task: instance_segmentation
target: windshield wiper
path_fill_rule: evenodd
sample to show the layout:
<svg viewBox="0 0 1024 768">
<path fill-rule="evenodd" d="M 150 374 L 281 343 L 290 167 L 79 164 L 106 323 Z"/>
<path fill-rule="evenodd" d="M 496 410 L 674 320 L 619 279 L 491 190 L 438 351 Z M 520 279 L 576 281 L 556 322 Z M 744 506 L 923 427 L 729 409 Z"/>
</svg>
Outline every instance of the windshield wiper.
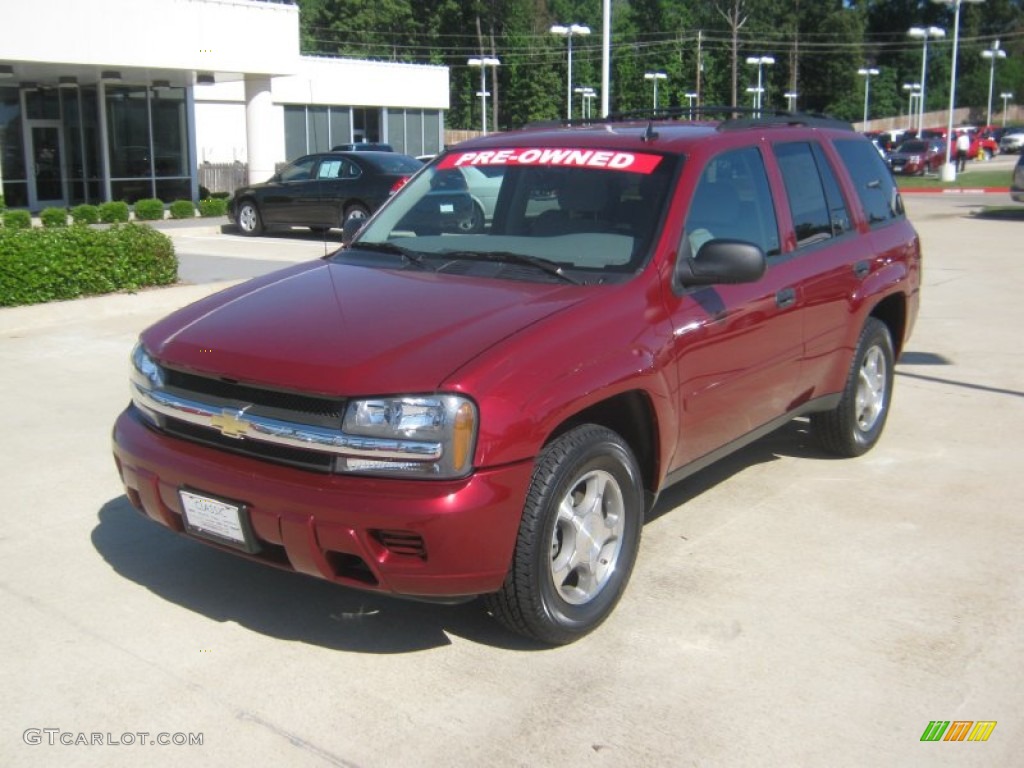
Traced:
<svg viewBox="0 0 1024 768">
<path fill-rule="evenodd" d="M 390 242 L 356 242 L 349 245 L 349 250 L 361 250 L 398 255 L 411 264 L 421 269 L 429 269 L 424 263 L 423 256 L 418 252 L 407 249 Z"/>
<path fill-rule="evenodd" d="M 471 260 L 520 264 L 534 267 L 575 285 L 581 285 L 582 283 L 566 273 L 562 266 L 553 261 L 540 257 L 504 251 L 481 252 L 473 251 L 443 251 L 439 255 L 454 260 Z M 440 266 L 437 271 L 443 271 L 444 266 Z"/>
</svg>

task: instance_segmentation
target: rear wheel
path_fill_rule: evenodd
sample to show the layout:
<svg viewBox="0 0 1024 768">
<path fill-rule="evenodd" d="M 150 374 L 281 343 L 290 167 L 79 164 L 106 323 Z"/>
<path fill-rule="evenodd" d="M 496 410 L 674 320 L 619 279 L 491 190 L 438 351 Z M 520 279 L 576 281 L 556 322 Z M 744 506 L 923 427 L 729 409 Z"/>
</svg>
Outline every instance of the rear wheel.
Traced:
<svg viewBox="0 0 1024 768">
<path fill-rule="evenodd" d="M 255 203 L 250 200 L 246 200 L 239 205 L 237 217 L 237 222 L 239 229 L 243 235 L 252 236 L 260 234 L 263 230 L 263 225 L 259 211 Z"/>
<path fill-rule="evenodd" d="M 618 434 L 593 424 L 577 427 L 547 445 L 537 460 L 523 513 L 511 568 L 500 591 L 487 597 L 488 608 L 495 617 L 512 630 L 545 643 L 558 644 L 570 643 L 594 629 L 610 614 L 625 589 L 637 556 L 643 516 L 643 497 L 639 469 L 631 450 Z"/>
<path fill-rule="evenodd" d="M 894 370 L 894 357 L 892 341 L 887 326 L 875 318 L 869 318 L 861 334 L 839 405 L 834 410 L 811 415 L 811 423 L 816 439 L 823 448 L 838 455 L 850 457 L 862 455 L 873 447 L 881 436 L 890 407 Z"/>
<path fill-rule="evenodd" d="M 345 222 L 351 220 L 364 220 L 369 217 L 369 212 L 367 208 L 361 204 L 354 204 L 345 209 L 341 224 L 343 229 Z"/>
</svg>

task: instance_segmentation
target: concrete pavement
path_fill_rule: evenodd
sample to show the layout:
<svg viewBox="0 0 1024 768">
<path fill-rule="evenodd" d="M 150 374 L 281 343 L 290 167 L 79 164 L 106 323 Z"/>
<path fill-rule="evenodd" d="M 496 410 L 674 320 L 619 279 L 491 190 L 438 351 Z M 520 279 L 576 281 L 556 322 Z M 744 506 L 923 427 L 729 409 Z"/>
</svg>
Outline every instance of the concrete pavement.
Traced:
<svg viewBox="0 0 1024 768">
<path fill-rule="evenodd" d="M 645 528 L 638 566 L 622 603 L 604 627 L 575 645 L 549 651 L 505 634 L 475 603 L 448 609 L 368 595 L 242 561 L 167 532 L 134 513 L 121 491 L 109 452 L 109 427 L 127 400 L 128 353 L 139 330 L 171 309 L 219 287 L 195 285 L 43 306 L 0 310 L 0 422 L 7 428 L 0 461 L 0 608 L 5 618 L 0 654 L 6 717 L 0 736 L 0 764 L 7 766 L 267 765 L 308 766 L 988 766 L 1016 764 L 1024 735 L 1024 642 L 1020 446 L 1024 420 L 1022 217 L 985 220 L 971 215 L 983 202 L 1010 205 L 1008 197 L 907 200 L 926 249 L 922 316 L 897 375 L 893 412 L 879 447 L 859 460 L 831 460 L 811 446 L 799 421 L 666 493 Z M 922 733 L 932 720 L 997 721 L 988 742 L 920 742 Z M 201 734 L 202 744 L 149 744 L 164 733 L 170 742 Z"/>
</svg>

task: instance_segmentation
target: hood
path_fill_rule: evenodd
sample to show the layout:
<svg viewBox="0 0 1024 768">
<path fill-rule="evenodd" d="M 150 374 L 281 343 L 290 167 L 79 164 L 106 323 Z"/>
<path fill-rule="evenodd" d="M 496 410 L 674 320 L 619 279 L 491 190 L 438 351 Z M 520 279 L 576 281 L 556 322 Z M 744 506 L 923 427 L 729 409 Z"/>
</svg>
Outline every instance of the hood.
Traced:
<svg viewBox="0 0 1024 768">
<path fill-rule="evenodd" d="M 277 388 L 322 394 L 351 396 L 435 391 L 452 372 L 500 340 L 581 300 L 589 291 L 580 287 L 475 278 L 317 262 L 275 273 L 215 295 L 172 314 L 143 333 L 143 343 L 160 362 L 176 368 Z"/>
</svg>

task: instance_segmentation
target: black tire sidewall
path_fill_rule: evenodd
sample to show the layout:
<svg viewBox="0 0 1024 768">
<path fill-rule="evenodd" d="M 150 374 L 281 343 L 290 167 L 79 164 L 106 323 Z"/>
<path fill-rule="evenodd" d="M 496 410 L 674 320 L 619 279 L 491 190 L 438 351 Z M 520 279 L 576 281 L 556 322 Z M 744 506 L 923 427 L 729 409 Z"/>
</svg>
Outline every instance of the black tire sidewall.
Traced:
<svg viewBox="0 0 1024 768">
<path fill-rule="evenodd" d="M 890 336 L 885 325 L 872 318 L 865 328 L 860 340 L 854 362 L 843 398 L 845 408 L 844 419 L 852 441 L 857 447 L 857 453 L 863 453 L 870 449 L 878 441 L 885 426 L 891 405 L 894 379 L 894 354 Z M 876 347 L 882 351 L 886 366 L 885 377 L 885 398 L 882 410 L 875 422 L 869 430 L 862 430 L 857 423 L 856 412 L 856 398 L 860 371 L 870 350 Z"/>
<path fill-rule="evenodd" d="M 637 466 L 629 450 L 615 434 L 602 429 L 600 439 L 577 446 L 548 478 L 536 478 L 535 482 L 549 480 L 539 499 L 543 521 L 533 555 L 532 581 L 540 591 L 539 608 L 542 612 L 541 620 L 546 624 L 558 626 L 563 632 L 573 635 L 584 635 L 606 619 L 622 595 L 636 561 L 643 516 L 643 495 Z M 616 479 L 623 497 L 624 517 L 623 539 L 614 573 L 595 598 L 581 606 L 568 603 L 560 596 L 551 576 L 550 546 L 556 522 L 559 503 L 583 475 L 596 470 L 605 471 Z"/>
</svg>

